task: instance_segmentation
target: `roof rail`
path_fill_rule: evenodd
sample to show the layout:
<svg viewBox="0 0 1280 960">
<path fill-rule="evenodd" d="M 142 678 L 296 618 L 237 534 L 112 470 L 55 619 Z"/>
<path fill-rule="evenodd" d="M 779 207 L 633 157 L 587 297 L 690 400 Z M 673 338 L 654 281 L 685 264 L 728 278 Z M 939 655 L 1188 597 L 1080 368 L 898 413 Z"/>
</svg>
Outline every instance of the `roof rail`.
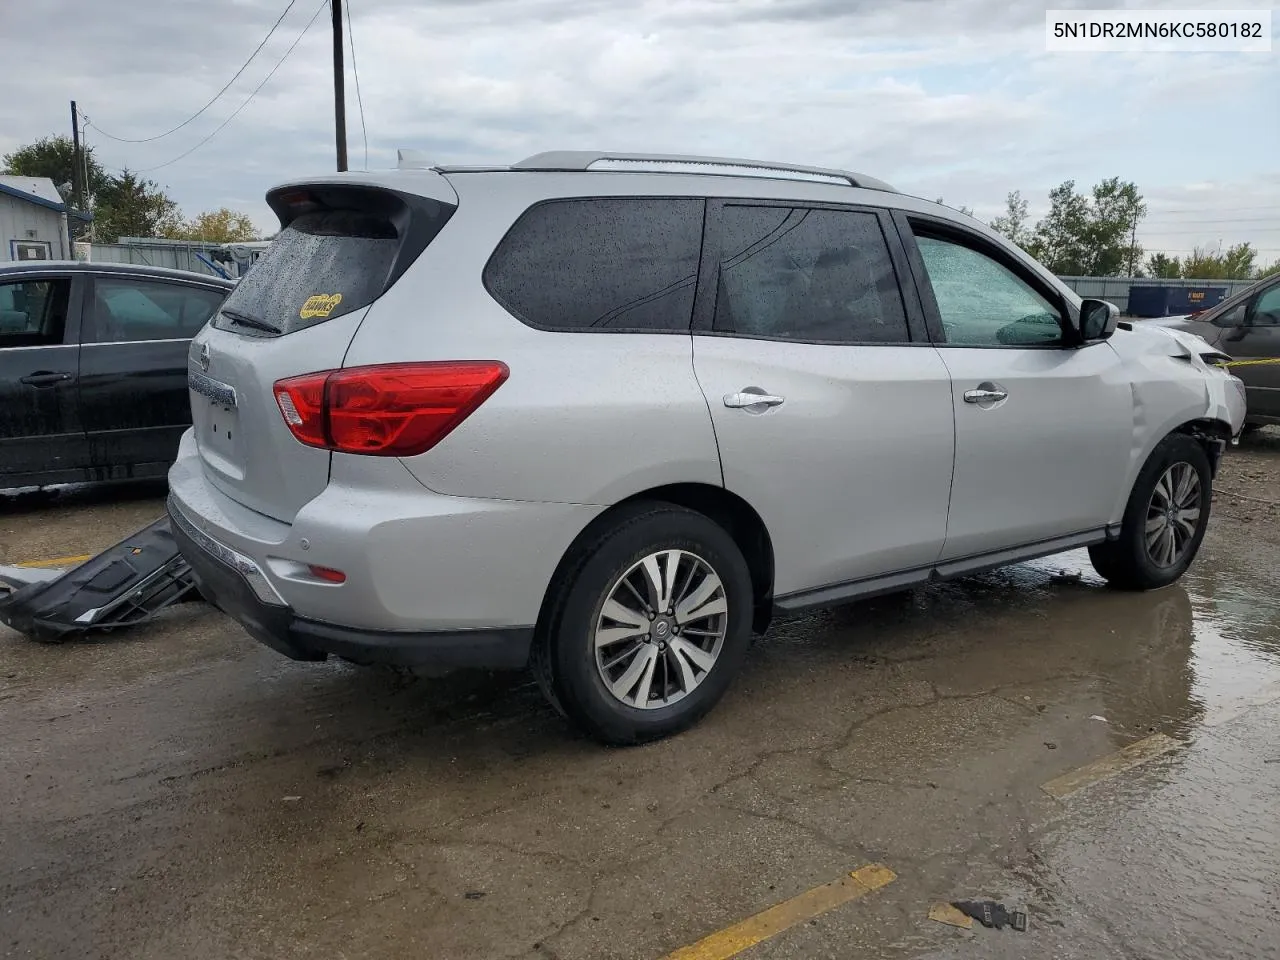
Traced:
<svg viewBox="0 0 1280 960">
<path fill-rule="evenodd" d="M 881 180 L 862 174 L 848 171 L 745 159 L 682 155 L 613 153 L 589 151 L 551 151 L 537 154 L 512 165 L 512 170 L 575 172 L 599 170 L 663 173 L 696 173 L 718 175 L 757 177 L 835 183 L 861 188 L 897 192 L 893 187 Z"/>
</svg>

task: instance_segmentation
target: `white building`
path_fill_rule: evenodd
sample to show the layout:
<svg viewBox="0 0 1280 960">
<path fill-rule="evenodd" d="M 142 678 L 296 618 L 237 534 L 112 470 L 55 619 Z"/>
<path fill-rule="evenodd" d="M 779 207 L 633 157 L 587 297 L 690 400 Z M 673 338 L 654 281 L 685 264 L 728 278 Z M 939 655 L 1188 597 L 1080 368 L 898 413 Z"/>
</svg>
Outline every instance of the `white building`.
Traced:
<svg viewBox="0 0 1280 960">
<path fill-rule="evenodd" d="M 72 251 L 68 234 L 67 208 L 50 178 L 42 178 L 6 175 L 0 177 L 0 262 L 26 260 L 72 260 Z"/>
</svg>

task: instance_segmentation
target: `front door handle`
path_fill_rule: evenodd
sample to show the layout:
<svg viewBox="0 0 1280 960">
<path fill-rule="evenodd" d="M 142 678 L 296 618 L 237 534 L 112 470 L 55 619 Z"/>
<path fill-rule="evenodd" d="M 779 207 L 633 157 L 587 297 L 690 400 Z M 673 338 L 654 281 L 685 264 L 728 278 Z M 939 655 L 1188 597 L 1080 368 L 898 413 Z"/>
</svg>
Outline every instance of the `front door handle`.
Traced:
<svg viewBox="0 0 1280 960">
<path fill-rule="evenodd" d="M 981 384 L 979 388 L 967 391 L 963 394 L 963 398 L 966 403 L 978 404 L 989 403 L 996 403 L 1007 399 L 1008 393 L 1003 389 L 991 384 Z"/>
<path fill-rule="evenodd" d="M 58 372 L 40 371 L 21 378 L 21 383 L 37 387 L 45 387 L 72 380 L 74 376 L 68 372 Z"/>
<path fill-rule="evenodd" d="M 786 402 L 784 397 L 765 393 L 757 388 L 746 388 L 738 393 L 728 394 L 723 397 L 723 402 L 726 407 L 738 409 L 750 409 L 754 407 L 774 407 Z"/>
</svg>

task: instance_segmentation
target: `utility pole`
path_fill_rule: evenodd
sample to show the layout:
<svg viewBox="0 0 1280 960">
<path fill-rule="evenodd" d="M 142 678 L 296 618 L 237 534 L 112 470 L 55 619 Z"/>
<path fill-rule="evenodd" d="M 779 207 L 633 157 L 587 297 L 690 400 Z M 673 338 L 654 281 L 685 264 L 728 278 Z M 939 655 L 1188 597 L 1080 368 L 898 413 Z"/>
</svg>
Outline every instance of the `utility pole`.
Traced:
<svg viewBox="0 0 1280 960">
<path fill-rule="evenodd" d="M 81 151 L 79 119 L 76 101 L 72 100 L 70 104 L 73 132 L 72 184 L 73 200 L 76 210 L 83 210 L 81 187 Z"/>
<path fill-rule="evenodd" d="M 1136 250 L 1136 230 L 1138 219 L 1135 212 L 1131 235 L 1131 245 L 1129 263 L 1129 269 L 1128 273 L 1130 278 L 1134 277 Z"/>
<path fill-rule="evenodd" d="M 337 162 L 337 171 L 342 172 L 348 170 L 345 109 L 342 16 L 341 0 L 330 0 L 332 21 L 334 98 L 335 96 L 335 127 Z"/>
</svg>

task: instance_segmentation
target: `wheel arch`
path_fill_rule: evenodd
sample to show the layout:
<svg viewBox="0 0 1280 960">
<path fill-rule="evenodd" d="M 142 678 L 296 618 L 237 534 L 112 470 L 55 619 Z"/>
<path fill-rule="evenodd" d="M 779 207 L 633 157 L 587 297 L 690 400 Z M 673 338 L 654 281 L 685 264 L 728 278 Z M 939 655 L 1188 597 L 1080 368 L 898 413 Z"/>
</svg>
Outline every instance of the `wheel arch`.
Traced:
<svg viewBox="0 0 1280 960">
<path fill-rule="evenodd" d="M 769 625 L 773 610 L 774 556 L 772 541 L 764 522 L 755 509 L 742 498 L 724 488 L 702 483 L 693 482 L 664 485 L 637 492 L 614 504 L 593 519 L 573 540 L 558 563 L 545 594 L 538 618 L 538 633 L 542 633 L 554 614 L 553 608 L 568 569 L 576 562 L 582 545 L 597 537 L 602 529 L 617 521 L 618 516 L 643 504 L 665 503 L 683 507 L 706 516 L 727 532 L 743 554 L 751 576 L 753 598 L 753 632 L 763 633 Z"/>
<path fill-rule="evenodd" d="M 1200 418 L 1183 423 L 1172 430 L 1169 435 L 1179 434 L 1191 437 L 1203 446 L 1209 458 L 1212 476 L 1216 476 L 1222 455 L 1232 439 L 1232 427 L 1224 421 L 1211 418 Z"/>
</svg>

